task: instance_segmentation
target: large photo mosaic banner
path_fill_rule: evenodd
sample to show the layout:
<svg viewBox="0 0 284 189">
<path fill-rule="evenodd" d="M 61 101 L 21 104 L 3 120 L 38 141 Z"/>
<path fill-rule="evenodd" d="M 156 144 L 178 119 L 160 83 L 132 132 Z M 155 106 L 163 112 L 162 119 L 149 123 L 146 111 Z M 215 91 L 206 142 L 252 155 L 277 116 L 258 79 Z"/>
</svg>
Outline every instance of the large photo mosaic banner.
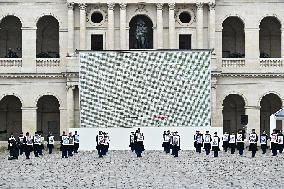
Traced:
<svg viewBox="0 0 284 189">
<path fill-rule="evenodd" d="M 80 53 L 80 102 L 81 108 L 80 117 L 81 127 L 137 127 L 158 126 L 181 127 L 210 126 L 210 96 L 211 82 L 210 59 L 210 51 L 145 51 L 109 52 L 88 52 Z"/>
</svg>

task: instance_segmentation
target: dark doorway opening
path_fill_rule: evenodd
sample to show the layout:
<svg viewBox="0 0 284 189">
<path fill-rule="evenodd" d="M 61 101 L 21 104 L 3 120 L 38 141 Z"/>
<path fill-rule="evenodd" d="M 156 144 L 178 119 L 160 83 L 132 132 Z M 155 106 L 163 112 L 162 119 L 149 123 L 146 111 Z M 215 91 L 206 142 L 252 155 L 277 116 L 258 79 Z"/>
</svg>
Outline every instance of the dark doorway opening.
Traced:
<svg viewBox="0 0 284 189">
<path fill-rule="evenodd" d="M 94 51 L 99 51 L 103 50 L 103 35 L 99 34 L 94 34 L 96 35 L 91 35 L 91 50 Z"/>
<path fill-rule="evenodd" d="M 179 37 L 179 49 L 191 49 L 191 35 L 187 34 L 180 34 Z"/>
</svg>

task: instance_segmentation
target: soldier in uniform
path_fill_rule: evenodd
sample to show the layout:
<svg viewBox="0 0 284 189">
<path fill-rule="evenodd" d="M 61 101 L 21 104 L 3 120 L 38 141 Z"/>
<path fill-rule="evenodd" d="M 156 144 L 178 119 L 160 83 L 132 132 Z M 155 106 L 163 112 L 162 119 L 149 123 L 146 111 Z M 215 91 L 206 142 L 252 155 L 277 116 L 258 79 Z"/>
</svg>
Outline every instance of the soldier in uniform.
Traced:
<svg viewBox="0 0 284 189">
<path fill-rule="evenodd" d="M 23 132 L 21 132 L 18 138 L 18 140 L 17 140 L 20 152 L 20 155 L 22 155 L 24 151 L 23 138 L 24 140 Z"/>
<path fill-rule="evenodd" d="M 211 147 L 211 143 L 212 139 L 210 133 L 209 135 L 209 131 L 206 131 L 206 134 L 204 136 L 204 148 L 207 156 L 208 155 L 210 154 Z"/>
<path fill-rule="evenodd" d="M 277 140 L 277 134 L 275 129 L 274 128 L 273 132 L 270 137 L 271 146 L 269 147 L 271 147 L 272 155 L 272 156 L 276 156 L 277 154 L 278 147 Z"/>
<path fill-rule="evenodd" d="M 220 139 L 217 134 L 217 132 L 215 132 L 212 140 L 212 150 L 214 153 L 214 157 L 218 157 L 218 153 L 220 150 L 219 146 L 220 140 Z"/>
<path fill-rule="evenodd" d="M 26 135 L 23 140 L 24 150 L 26 158 L 26 159 L 30 159 L 30 153 L 32 152 L 33 148 L 33 139 L 29 134 L 29 132 L 27 132 Z"/>
<path fill-rule="evenodd" d="M 222 138 L 223 142 L 223 149 L 226 153 L 229 146 L 229 134 L 226 132 L 225 132 Z"/>
<path fill-rule="evenodd" d="M 74 153 L 78 153 L 79 145 L 79 136 L 76 130 L 75 133 L 73 137 L 74 137 Z"/>
<path fill-rule="evenodd" d="M 277 140 L 279 153 L 281 154 L 283 151 L 284 144 L 283 143 L 283 135 L 281 129 L 277 135 Z"/>
<path fill-rule="evenodd" d="M 142 157 L 142 155 L 141 155 L 144 150 L 144 146 L 143 142 L 144 140 L 144 136 L 142 132 L 141 134 L 140 128 L 138 128 L 135 134 L 135 152 L 137 155 L 137 157 Z"/>
<path fill-rule="evenodd" d="M 196 136 L 196 152 L 201 153 L 201 149 L 203 145 L 203 140 L 204 142 L 203 138 L 203 134 L 201 134 L 198 130 L 198 134 Z"/>
<path fill-rule="evenodd" d="M 134 132 L 131 132 L 130 138 L 130 142 L 129 147 L 130 147 L 132 152 L 133 152 L 135 147 L 135 143 L 134 139 L 135 135 Z"/>
<path fill-rule="evenodd" d="M 234 154 L 235 153 L 236 143 L 236 136 L 233 131 L 232 133 L 229 137 L 229 146 L 231 150 L 231 154 Z"/>
<path fill-rule="evenodd" d="M 177 131 L 175 132 L 174 133 L 172 137 L 172 152 L 174 153 L 172 153 L 174 157 L 178 157 L 178 152 L 180 149 L 180 136 L 179 136 Z"/>
<path fill-rule="evenodd" d="M 61 141 L 60 142 L 61 144 L 62 158 L 68 158 L 68 154 L 67 154 L 69 142 L 69 138 L 68 137 L 65 133 L 65 131 L 63 131 L 63 133 L 61 137 Z"/>
<path fill-rule="evenodd" d="M 96 140 L 97 144 L 96 149 L 98 150 L 98 154 L 100 158 L 103 157 L 103 141 L 104 137 L 102 131 L 99 131 L 99 133 L 96 137 Z"/>
<path fill-rule="evenodd" d="M 68 150 L 67 148 L 68 152 L 68 156 L 71 156 L 69 157 L 73 156 L 74 144 L 74 138 L 71 131 L 70 133 L 69 131 L 68 141 L 69 139 L 69 144 L 67 146 Z"/>
<path fill-rule="evenodd" d="M 51 153 L 52 155 L 52 151 L 54 147 L 54 137 L 50 131 L 49 133 L 46 140 L 47 140 L 47 147 L 50 155 Z"/>
<path fill-rule="evenodd" d="M 249 147 L 249 151 L 252 151 L 252 157 L 256 157 L 255 156 L 257 149 L 257 145 L 258 137 L 256 133 L 255 134 L 255 129 L 252 129 L 252 132 L 249 136 L 249 143 L 250 143 Z"/>
<path fill-rule="evenodd" d="M 106 155 L 108 151 L 109 145 L 109 138 L 108 133 L 103 132 L 105 133 L 103 133 L 104 137 L 103 135 L 104 139 L 103 137 L 102 148 L 103 148 L 102 155 Z"/>
<path fill-rule="evenodd" d="M 13 134 L 12 132 L 8 140 L 8 149 L 10 152 L 10 157 L 9 155 L 8 160 L 18 159 L 19 153 L 18 143 L 17 143 L 16 139 L 13 135 Z"/>
<path fill-rule="evenodd" d="M 39 132 L 35 132 L 35 134 L 33 138 L 33 143 L 34 153 L 35 157 L 39 157 L 39 154 L 41 146 L 41 136 L 37 133 Z"/>
<path fill-rule="evenodd" d="M 38 135 L 40 136 L 41 140 L 41 142 L 38 150 L 38 154 L 42 156 L 43 156 L 44 144 L 44 139 L 42 131 L 38 131 Z"/>
<path fill-rule="evenodd" d="M 237 134 L 236 143 L 238 144 L 236 145 L 238 150 L 239 150 L 239 155 L 243 156 L 241 155 L 243 155 L 244 147 L 244 137 L 245 139 L 244 134 L 242 130 L 239 130 Z"/>
<path fill-rule="evenodd" d="M 163 142 L 162 147 L 164 147 L 164 151 L 167 153 L 170 153 L 171 146 L 170 145 L 170 131 L 168 130 L 169 131 L 164 131 L 163 138 Z"/>
<path fill-rule="evenodd" d="M 263 153 L 261 154 L 265 154 L 267 149 L 267 144 L 268 136 L 264 130 L 263 133 L 260 137 L 260 141 L 261 147 Z"/>
</svg>

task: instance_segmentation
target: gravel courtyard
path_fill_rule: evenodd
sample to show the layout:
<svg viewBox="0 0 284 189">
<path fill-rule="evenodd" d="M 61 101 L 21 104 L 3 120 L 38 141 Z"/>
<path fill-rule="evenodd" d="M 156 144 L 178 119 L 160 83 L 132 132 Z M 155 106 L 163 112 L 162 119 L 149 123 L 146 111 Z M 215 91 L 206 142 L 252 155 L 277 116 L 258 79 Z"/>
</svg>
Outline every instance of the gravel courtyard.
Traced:
<svg viewBox="0 0 284 189">
<path fill-rule="evenodd" d="M 127 151 L 111 151 L 106 157 L 99 159 L 96 152 L 81 152 L 67 159 L 61 159 L 59 151 L 54 154 L 36 158 L 32 155 L 31 160 L 26 160 L 22 155 L 19 160 L 7 161 L 7 153 L 0 153 L 0 188 L 85 188 L 99 189 L 110 188 L 151 188 L 155 189 L 166 188 L 172 189 L 193 188 L 284 188 L 284 154 L 273 157 L 269 154 L 263 156 L 259 150 L 255 158 L 251 159 L 250 154 L 247 150 L 242 158 L 238 154 L 232 155 L 220 152 L 220 158 L 213 158 L 212 155 L 206 157 L 204 153 L 200 155 L 192 151 L 181 151 L 179 158 L 174 158 L 170 155 L 166 155 L 161 151 L 146 151 L 141 159 L 136 158 L 134 153 Z"/>
</svg>

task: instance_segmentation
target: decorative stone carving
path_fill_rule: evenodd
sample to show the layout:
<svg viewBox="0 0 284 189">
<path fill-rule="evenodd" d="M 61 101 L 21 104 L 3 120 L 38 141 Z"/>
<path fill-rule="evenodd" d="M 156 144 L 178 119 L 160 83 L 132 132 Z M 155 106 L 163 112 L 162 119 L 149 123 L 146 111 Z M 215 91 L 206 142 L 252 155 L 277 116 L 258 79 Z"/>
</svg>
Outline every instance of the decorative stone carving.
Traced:
<svg viewBox="0 0 284 189">
<path fill-rule="evenodd" d="M 106 23 L 108 19 L 107 14 L 107 7 L 105 4 L 104 6 L 100 4 L 91 4 L 93 5 L 88 5 L 86 9 L 86 13 L 87 17 L 86 16 L 86 21 L 89 27 L 92 26 L 90 27 L 96 26 L 94 27 L 102 26 Z M 103 16 L 103 20 L 99 23 L 94 23 L 91 21 L 91 17 L 94 12 L 98 12 L 102 14 Z"/>
<path fill-rule="evenodd" d="M 156 4 L 157 10 L 163 10 L 163 3 L 158 3 Z"/>
<path fill-rule="evenodd" d="M 148 12 L 145 7 L 146 5 L 143 3 L 138 3 L 137 6 L 137 10 L 136 8 L 135 12 Z"/>
<path fill-rule="evenodd" d="M 204 4 L 200 2 L 196 3 L 197 10 L 199 10 L 203 9 L 203 6 Z"/>
<path fill-rule="evenodd" d="M 115 4 L 116 3 L 114 3 L 110 2 L 112 3 L 107 3 L 108 9 L 109 10 L 114 10 Z"/>
<path fill-rule="evenodd" d="M 125 3 L 120 3 L 120 10 L 126 10 L 127 4 Z"/>
<path fill-rule="evenodd" d="M 175 3 L 169 3 L 168 5 L 170 10 L 175 10 Z"/>
<path fill-rule="evenodd" d="M 72 3 L 67 3 L 68 10 L 73 10 L 74 6 L 74 2 L 70 2 Z"/>
<path fill-rule="evenodd" d="M 80 11 L 81 10 L 85 10 L 87 6 L 85 3 L 80 3 L 79 6 Z"/>
<path fill-rule="evenodd" d="M 216 4 L 212 2 L 208 4 L 209 6 L 209 10 L 212 11 L 210 10 L 215 10 Z"/>
</svg>

